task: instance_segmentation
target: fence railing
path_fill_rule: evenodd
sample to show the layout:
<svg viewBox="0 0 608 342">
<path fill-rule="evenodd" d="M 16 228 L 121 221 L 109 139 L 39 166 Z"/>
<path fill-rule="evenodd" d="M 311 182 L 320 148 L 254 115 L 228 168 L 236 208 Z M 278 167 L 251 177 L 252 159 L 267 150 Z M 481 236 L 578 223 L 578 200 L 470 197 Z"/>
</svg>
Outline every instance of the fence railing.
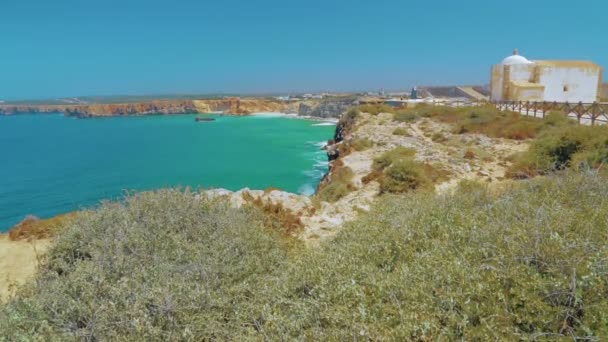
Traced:
<svg viewBox="0 0 608 342">
<path fill-rule="evenodd" d="M 574 118 L 580 123 L 593 125 L 597 123 L 608 124 L 608 103 L 586 103 L 580 102 L 576 103 L 562 102 L 542 102 L 520 101 L 510 101 L 506 102 L 497 102 L 493 104 L 500 110 L 508 110 L 518 112 L 525 115 L 544 118 L 546 114 L 552 111 L 561 111 L 570 117 Z"/>
<path fill-rule="evenodd" d="M 437 102 L 433 102 L 434 105 L 445 105 L 453 107 L 474 106 L 493 104 L 497 109 L 504 111 L 510 111 L 517 112 L 523 115 L 544 118 L 546 114 L 552 111 L 559 111 L 576 120 L 580 123 L 593 125 L 598 124 L 608 124 L 608 103 L 598 103 L 600 102 L 589 103 L 577 102 L 579 103 L 538 101 L 513 101 L 489 102 L 470 100 L 472 101 L 455 100 L 457 101 Z"/>
</svg>

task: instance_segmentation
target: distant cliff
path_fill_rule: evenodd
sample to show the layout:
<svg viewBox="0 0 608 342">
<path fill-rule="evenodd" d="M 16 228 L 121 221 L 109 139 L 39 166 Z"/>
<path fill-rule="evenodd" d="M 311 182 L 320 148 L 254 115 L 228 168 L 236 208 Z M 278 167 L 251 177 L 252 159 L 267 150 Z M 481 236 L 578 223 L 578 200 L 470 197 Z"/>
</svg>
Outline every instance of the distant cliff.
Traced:
<svg viewBox="0 0 608 342">
<path fill-rule="evenodd" d="M 257 112 L 271 112 L 298 113 L 299 103 L 289 103 L 266 99 L 252 99 L 224 98 L 226 99 L 202 100 L 162 100 L 137 103 L 106 104 L 64 105 L 0 105 L 0 114 L 7 115 L 25 113 L 63 113 L 68 116 L 72 116 L 81 118 L 107 116 L 138 115 L 167 114 L 178 114 L 197 113 L 220 112 L 237 115 L 245 115 Z"/>
<path fill-rule="evenodd" d="M 348 98 L 328 98 L 320 101 L 308 101 L 300 103 L 298 114 L 301 116 L 305 116 L 325 118 L 340 118 L 354 103 L 354 99 Z"/>
</svg>

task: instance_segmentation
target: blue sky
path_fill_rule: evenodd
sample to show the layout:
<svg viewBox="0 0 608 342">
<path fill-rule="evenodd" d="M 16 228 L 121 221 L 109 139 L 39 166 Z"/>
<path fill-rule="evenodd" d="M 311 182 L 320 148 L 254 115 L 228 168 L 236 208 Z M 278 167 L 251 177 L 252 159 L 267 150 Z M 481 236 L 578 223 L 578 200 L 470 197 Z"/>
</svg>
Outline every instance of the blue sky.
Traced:
<svg viewBox="0 0 608 342">
<path fill-rule="evenodd" d="M 490 65 L 498 62 L 516 47 L 527 57 L 533 59 L 590 59 L 604 66 L 608 66 L 608 0 L 551 1 L 517 0 L 504 1 L 474 0 L 397 1 L 323 0 L 294 1 L 280 0 L 237 1 L 153 0 L 36 0 L 0 0 L 0 99 L 41 98 L 94 95 L 236 92 L 243 93 L 318 91 L 342 91 L 376 89 L 406 89 L 414 85 L 447 84 L 488 84 Z"/>
</svg>

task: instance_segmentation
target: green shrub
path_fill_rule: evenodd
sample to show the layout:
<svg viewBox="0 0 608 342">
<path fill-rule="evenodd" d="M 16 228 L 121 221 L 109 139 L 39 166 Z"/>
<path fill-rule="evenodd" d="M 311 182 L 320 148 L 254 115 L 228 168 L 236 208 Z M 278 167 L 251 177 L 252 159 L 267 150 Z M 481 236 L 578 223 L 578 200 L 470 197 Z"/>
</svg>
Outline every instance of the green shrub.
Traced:
<svg viewBox="0 0 608 342">
<path fill-rule="evenodd" d="M 128 198 L 125 203 L 106 203 L 94 213 L 83 213 L 59 234 L 35 283 L 22 290 L 19 297 L 0 310 L 0 339 L 15 340 L 112 340 L 220 339 L 225 340 L 255 334 L 254 320 L 262 314 L 263 304 L 244 307 L 244 298 L 258 297 L 263 291 L 263 275 L 283 266 L 288 251 L 279 235 L 262 227 L 263 218 L 258 212 L 248 208 L 232 209 L 226 201 L 197 200 L 194 193 L 186 191 L 165 190 L 152 193 L 144 193 Z"/>
<path fill-rule="evenodd" d="M 375 158 L 372 165 L 373 170 L 382 171 L 393 163 L 398 160 L 405 159 L 410 159 L 414 157 L 416 153 L 415 149 L 407 148 L 399 146 L 391 150 L 385 152 L 381 155 Z"/>
<path fill-rule="evenodd" d="M 318 200 L 325 201 L 331 203 L 337 202 L 339 200 L 350 193 L 352 191 L 347 183 L 339 182 L 332 182 L 324 187 L 315 195 Z"/>
<path fill-rule="evenodd" d="M 321 186 L 315 197 L 316 200 L 324 201 L 332 203 L 337 201 L 352 191 L 352 181 L 354 174 L 350 168 L 341 166 L 335 168 L 330 175 L 329 182 L 325 185 Z"/>
<path fill-rule="evenodd" d="M 447 140 L 446 136 L 442 133 L 440 132 L 436 132 L 431 136 L 431 140 L 435 142 L 443 142 Z"/>
<path fill-rule="evenodd" d="M 480 185 L 465 184 L 453 194 L 438 196 L 427 192 L 381 196 L 368 214 L 344 226 L 334 238 L 322 242 L 318 248 L 291 248 L 271 230 L 262 228 L 258 211 L 249 208 L 233 209 L 223 201 L 195 200 L 192 193 L 165 191 L 129 197 L 126 204 L 105 204 L 94 213 L 86 213 L 59 235 L 35 282 L 20 291 L 19 296 L 0 308 L 0 329 L 3 340 L 315 340 L 395 340 L 605 340 L 608 336 L 608 220 L 608 178 L 593 172 L 562 174 L 520 183 L 499 195 L 490 194 Z"/>
<path fill-rule="evenodd" d="M 395 162 L 386 169 L 383 176 L 380 180 L 380 189 L 382 193 L 403 193 L 416 190 L 427 189 L 432 189 L 433 185 L 431 180 L 428 176 L 422 164 L 411 159 L 403 159 Z"/>
<path fill-rule="evenodd" d="M 399 127 L 395 129 L 392 134 L 394 135 L 405 136 L 411 136 L 411 134 L 409 130 L 405 128 Z"/>
<path fill-rule="evenodd" d="M 604 340 L 608 335 L 608 282 L 607 271 L 608 239 L 605 213 L 608 208 L 608 181 L 595 175 L 575 175 L 523 183 L 517 188 L 495 198 L 477 187 L 475 192 L 458 192 L 454 195 L 435 197 L 424 193 L 405 196 L 383 196 L 370 214 L 344 228 L 334 240 L 306 253 L 291 270 L 291 276 L 280 280 L 286 287 L 285 295 L 307 304 L 280 306 L 281 313 L 272 312 L 274 331 L 294 331 L 296 336 L 317 340 L 341 340 L 357 335 L 357 339 L 406 341 L 411 340 L 540 340 L 575 339 Z"/>
<path fill-rule="evenodd" d="M 554 171 L 561 170 L 571 167 L 577 168 L 586 167 L 597 168 L 608 161 L 608 128 L 604 126 L 597 126 L 569 125 L 567 126 L 560 126 L 547 131 L 532 144 L 528 151 L 516 157 L 513 165 L 508 172 L 508 176 L 518 178 L 546 174 Z"/>
<path fill-rule="evenodd" d="M 374 146 L 374 142 L 366 138 L 357 138 L 359 139 L 354 139 L 351 143 L 352 148 L 357 151 L 363 151 L 368 149 Z"/>
</svg>

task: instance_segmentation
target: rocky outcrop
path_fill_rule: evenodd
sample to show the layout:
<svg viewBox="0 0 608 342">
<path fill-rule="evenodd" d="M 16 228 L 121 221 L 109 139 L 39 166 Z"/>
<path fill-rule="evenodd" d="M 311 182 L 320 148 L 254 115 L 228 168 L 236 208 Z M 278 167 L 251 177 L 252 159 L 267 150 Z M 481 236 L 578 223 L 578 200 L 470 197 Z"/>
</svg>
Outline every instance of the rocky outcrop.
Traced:
<svg viewBox="0 0 608 342">
<path fill-rule="evenodd" d="M 325 118 L 340 118 L 354 103 L 354 99 L 329 98 L 318 101 L 308 101 L 300 103 L 298 114 L 302 116 Z"/>
<path fill-rule="evenodd" d="M 236 115 L 245 115 L 260 112 L 270 112 L 297 113 L 299 109 L 299 103 L 289 103 L 266 99 L 254 99 L 225 98 L 221 99 L 199 100 L 161 100 L 138 103 L 96 104 L 74 105 L 0 105 L 0 114 L 9 115 L 23 113 L 65 113 L 65 115 L 82 118 L 108 116 L 170 114 L 206 113 L 213 112 L 221 112 Z"/>
</svg>

